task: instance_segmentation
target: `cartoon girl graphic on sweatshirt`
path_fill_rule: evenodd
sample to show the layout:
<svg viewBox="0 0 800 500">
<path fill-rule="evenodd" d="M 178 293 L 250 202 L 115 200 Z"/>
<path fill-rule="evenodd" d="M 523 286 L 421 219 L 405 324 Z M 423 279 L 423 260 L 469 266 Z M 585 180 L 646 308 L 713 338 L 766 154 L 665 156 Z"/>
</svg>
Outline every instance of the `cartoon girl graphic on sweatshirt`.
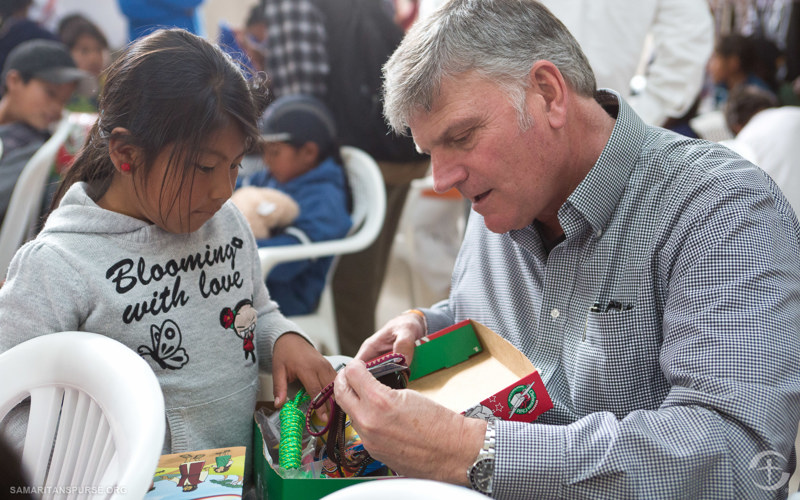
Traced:
<svg viewBox="0 0 800 500">
<path fill-rule="evenodd" d="M 254 331 L 256 326 L 257 316 L 257 312 L 250 299 L 244 299 L 237 304 L 234 309 L 228 308 L 227 307 L 222 310 L 220 316 L 220 323 L 224 328 L 234 330 L 237 336 L 242 339 L 245 358 L 252 357 L 252 362 L 256 362 L 254 347 Z"/>
</svg>

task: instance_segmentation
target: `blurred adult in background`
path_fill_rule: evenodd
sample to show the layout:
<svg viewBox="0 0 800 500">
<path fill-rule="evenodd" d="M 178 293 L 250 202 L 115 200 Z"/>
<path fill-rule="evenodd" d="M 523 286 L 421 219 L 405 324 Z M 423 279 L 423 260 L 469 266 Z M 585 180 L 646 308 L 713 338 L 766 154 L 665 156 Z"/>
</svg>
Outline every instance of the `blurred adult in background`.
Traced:
<svg viewBox="0 0 800 500">
<path fill-rule="evenodd" d="M 321 13 L 313 0 L 266 0 L 263 5 L 267 24 L 267 46 L 270 53 L 265 66 L 270 77 L 272 91 L 277 98 L 284 95 L 299 94 L 311 95 L 324 100 L 327 93 L 327 78 L 329 73 L 327 40 L 324 22 Z"/>
<path fill-rule="evenodd" d="M 267 51 L 267 20 L 263 9 L 259 4 L 249 10 L 244 27 L 240 29 L 231 26 L 225 21 L 221 21 L 219 25 L 219 46 L 227 52 L 238 62 L 252 72 L 265 70 Z"/>
<path fill-rule="evenodd" d="M 363 251 L 340 257 L 333 280 L 333 292 L 342 354 L 355 355 L 361 343 L 375 331 L 375 311 L 383 283 L 392 245 L 412 179 L 424 176 L 429 166 L 429 158 L 416 152 L 412 139 L 394 133 L 384 122 L 381 98 L 381 68 L 403 38 L 404 29 L 396 23 L 392 2 L 381 0 L 266 0 L 265 5 L 269 54 L 266 65 L 276 97 L 292 93 L 308 93 L 322 99 L 331 110 L 336 120 L 341 143 L 363 149 L 377 161 L 383 175 L 387 197 L 387 210 L 383 228 L 375 242 Z"/>
<path fill-rule="evenodd" d="M 0 69 L 4 65 L 6 57 L 13 48 L 25 41 L 33 39 L 48 39 L 53 40 L 58 39 L 55 35 L 28 17 L 28 12 L 34 0 L 0 0 Z"/>
<path fill-rule="evenodd" d="M 129 24 L 129 40 L 132 41 L 160 27 L 174 27 L 181 28 L 198 35 L 204 35 L 201 8 L 204 0 L 117 0 L 122 13 L 127 17 Z"/>
<path fill-rule="evenodd" d="M 591 0 L 541 0 L 545 5 L 562 21 L 581 45 L 596 75 L 598 88 L 610 88 L 620 93 L 647 123 L 662 126 L 671 118 L 680 117 L 691 107 L 702 89 L 705 67 L 713 46 L 713 21 L 707 2 L 703 0 Z M 644 60 L 645 66 L 646 86 L 632 93 L 631 82 Z"/>
</svg>

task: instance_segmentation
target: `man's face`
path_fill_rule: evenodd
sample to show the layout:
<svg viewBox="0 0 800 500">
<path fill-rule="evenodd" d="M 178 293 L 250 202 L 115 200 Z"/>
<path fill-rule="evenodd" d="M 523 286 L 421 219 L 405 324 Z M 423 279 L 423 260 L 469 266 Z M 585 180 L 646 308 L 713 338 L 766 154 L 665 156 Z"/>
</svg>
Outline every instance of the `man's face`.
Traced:
<svg viewBox="0 0 800 500">
<path fill-rule="evenodd" d="M 540 95 L 531 91 L 527 92 L 526 111 L 533 120 L 533 125 L 525 130 L 520 128 L 517 112 L 504 92 L 495 84 L 471 73 L 444 80 L 430 113 L 421 110 L 413 114 L 409 124 L 414 139 L 419 148 L 431 155 L 434 189 L 440 193 L 454 187 L 472 203 L 472 208 L 484 217 L 486 226 L 493 232 L 502 233 L 526 227 L 536 219 L 553 218 L 566 197 L 564 183 L 559 181 L 558 152 L 565 148 L 559 146 L 545 116 L 546 104 Z"/>
<path fill-rule="evenodd" d="M 61 118 L 64 107 L 75 90 L 78 83 L 55 84 L 32 77 L 26 84 L 17 72 L 12 70 L 7 76 L 6 83 L 9 102 L 9 114 L 11 121 L 18 121 L 23 122 L 39 130 L 44 130 Z"/>
</svg>

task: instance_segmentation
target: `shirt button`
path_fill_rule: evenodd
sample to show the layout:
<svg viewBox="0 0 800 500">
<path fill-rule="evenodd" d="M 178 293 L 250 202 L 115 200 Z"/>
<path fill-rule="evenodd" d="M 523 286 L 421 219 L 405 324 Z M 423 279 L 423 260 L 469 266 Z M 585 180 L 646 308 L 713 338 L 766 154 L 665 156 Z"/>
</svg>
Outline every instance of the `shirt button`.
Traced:
<svg viewBox="0 0 800 500">
<path fill-rule="evenodd" d="M 553 308 L 550 313 L 551 317 L 554 319 L 558 318 L 560 314 L 559 310 L 557 308 Z"/>
<path fill-rule="evenodd" d="M 603 231 L 602 229 L 598 229 L 596 232 L 596 236 L 598 237 L 602 236 Z"/>
</svg>

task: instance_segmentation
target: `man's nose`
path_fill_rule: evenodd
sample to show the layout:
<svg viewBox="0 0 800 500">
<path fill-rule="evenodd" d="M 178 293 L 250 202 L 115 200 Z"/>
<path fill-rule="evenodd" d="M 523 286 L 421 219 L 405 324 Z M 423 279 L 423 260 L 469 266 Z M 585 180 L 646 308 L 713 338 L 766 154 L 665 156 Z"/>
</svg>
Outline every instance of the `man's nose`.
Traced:
<svg viewBox="0 0 800 500">
<path fill-rule="evenodd" d="M 437 155 L 432 153 L 431 158 L 433 181 L 433 188 L 438 193 L 443 193 L 457 186 L 467 178 L 467 170 L 457 162 L 443 154 Z"/>
</svg>

